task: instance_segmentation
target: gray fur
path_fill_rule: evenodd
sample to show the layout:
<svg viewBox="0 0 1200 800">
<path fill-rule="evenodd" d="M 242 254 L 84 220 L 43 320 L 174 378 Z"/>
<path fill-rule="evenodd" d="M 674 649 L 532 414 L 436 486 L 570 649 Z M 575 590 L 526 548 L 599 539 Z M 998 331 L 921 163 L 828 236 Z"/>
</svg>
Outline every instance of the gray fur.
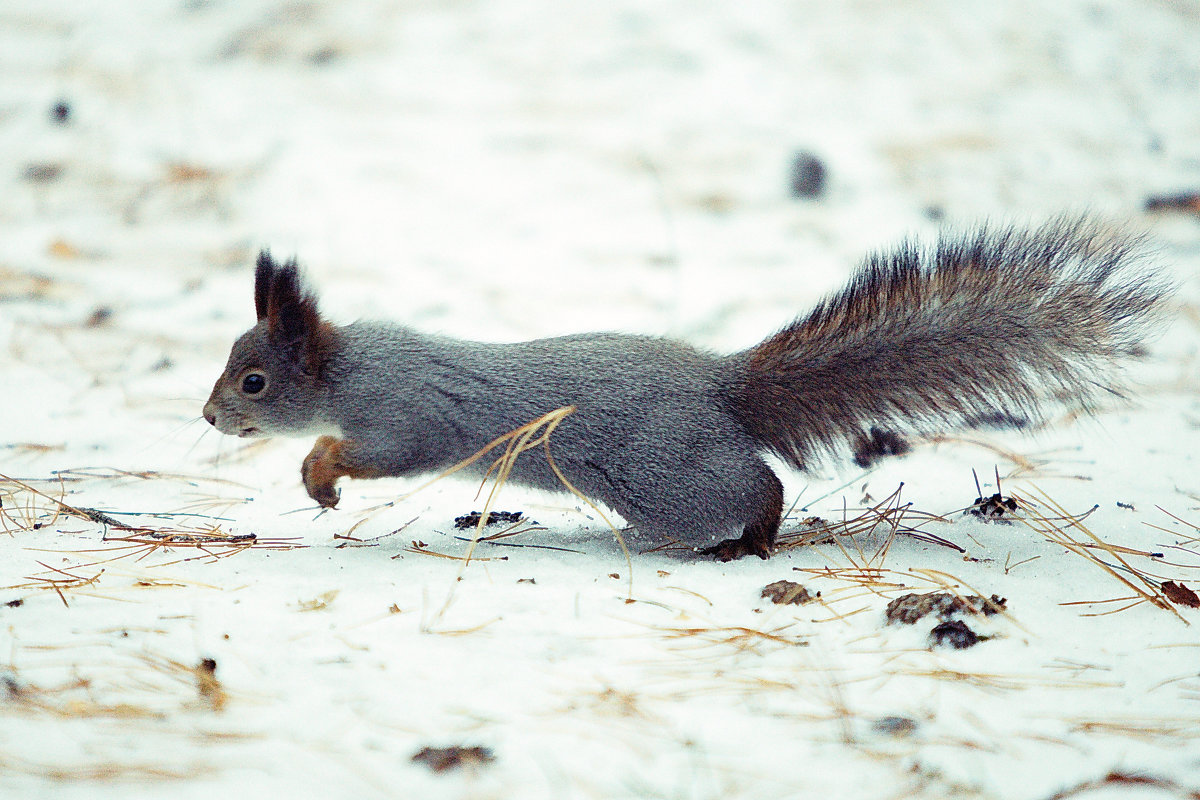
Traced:
<svg viewBox="0 0 1200 800">
<path fill-rule="evenodd" d="M 586 334 L 511 344 L 478 343 L 421 334 L 402 327 L 364 321 L 340 329 L 341 344 L 328 366 L 329 384 L 335 387 L 325 410 L 345 437 L 371 449 L 365 460 L 395 476 L 441 470 L 471 456 L 491 440 L 559 408 L 573 404 L 577 411 L 562 422 L 550 438 L 551 453 L 564 475 L 584 494 L 603 501 L 649 536 L 682 538 L 693 544 L 711 544 L 746 525 L 747 508 L 754 505 L 751 488 L 768 470 L 757 454 L 760 448 L 721 403 L 722 388 L 734 378 L 724 360 L 669 340 L 604 333 Z M 544 489 L 563 488 L 541 453 L 533 451 L 519 458 L 512 479 Z M 369 363 L 343 354 L 373 353 Z M 477 461 L 477 469 L 485 469 L 491 459 Z"/>
</svg>

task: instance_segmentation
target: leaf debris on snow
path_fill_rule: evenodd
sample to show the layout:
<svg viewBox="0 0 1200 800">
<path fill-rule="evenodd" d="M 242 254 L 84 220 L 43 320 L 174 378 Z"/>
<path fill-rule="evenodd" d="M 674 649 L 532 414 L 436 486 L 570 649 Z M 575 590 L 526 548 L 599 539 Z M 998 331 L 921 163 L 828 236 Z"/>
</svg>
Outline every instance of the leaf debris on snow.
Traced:
<svg viewBox="0 0 1200 800">
<path fill-rule="evenodd" d="M 442 747 L 423 747 L 410 758 L 413 762 L 426 764 L 432 772 L 440 773 L 458 769 L 483 767 L 494 761 L 495 757 L 490 748 L 479 746 L 455 746 Z"/>
</svg>

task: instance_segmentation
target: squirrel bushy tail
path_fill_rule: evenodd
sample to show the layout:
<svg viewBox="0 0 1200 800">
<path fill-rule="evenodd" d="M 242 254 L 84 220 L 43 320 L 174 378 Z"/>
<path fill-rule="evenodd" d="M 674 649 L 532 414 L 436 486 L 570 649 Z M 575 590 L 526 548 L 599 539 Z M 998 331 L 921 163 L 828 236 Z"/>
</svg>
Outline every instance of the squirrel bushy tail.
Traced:
<svg viewBox="0 0 1200 800">
<path fill-rule="evenodd" d="M 1080 221 L 1058 220 L 1035 230 L 985 229 L 957 237 L 944 237 L 931 249 L 909 242 L 895 251 L 870 255 L 846 287 L 764 342 L 733 357 L 739 378 L 729 395 L 735 411 L 755 440 L 800 468 L 852 443 L 861 464 L 870 461 L 871 450 L 880 454 L 906 449 L 896 432 L 930 433 L 950 427 L 1038 424 L 1054 409 L 1094 410 L 1097 397 L 1116 392 L 1116 359 L 1138 353 L 1143 334 L 1159 313 L 1171 286 L 1141 266 L 1141 240 Z"/>
</svg>

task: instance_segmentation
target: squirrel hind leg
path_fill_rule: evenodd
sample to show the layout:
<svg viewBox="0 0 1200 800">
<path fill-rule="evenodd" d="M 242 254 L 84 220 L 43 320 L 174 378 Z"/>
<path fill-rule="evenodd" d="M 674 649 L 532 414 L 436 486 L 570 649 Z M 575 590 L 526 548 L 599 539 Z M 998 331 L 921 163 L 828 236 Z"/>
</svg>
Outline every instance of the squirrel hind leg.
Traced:
<svg viewBox="0 0 1200 800">
<path fill-rule="evenodd" d="M 709 555 L 724 563 L 749 555 L 754 555 L 765 560 L 771 555 L 782 519 L 784 498 L 782 484 L 777 475 L 764 464 L 764 484 L 758 497 L 758 515 L 745 526 L 743 533 L 740 537 L 725 540 L 715 545 L 698 551 L 703 555 Z"/>
</svg>

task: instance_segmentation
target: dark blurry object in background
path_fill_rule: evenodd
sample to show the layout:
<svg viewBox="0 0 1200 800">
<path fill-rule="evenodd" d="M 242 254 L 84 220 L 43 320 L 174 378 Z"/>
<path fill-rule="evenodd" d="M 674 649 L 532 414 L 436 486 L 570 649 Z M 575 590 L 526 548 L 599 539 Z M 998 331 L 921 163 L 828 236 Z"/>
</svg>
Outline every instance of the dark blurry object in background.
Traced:
<svg viewBox="0 0 1200 800">
<path fill-rule="evenodd" d="M 29 163 L 24 169 L 21 174 L 24 180 L 31 183 L 49 183 L 58 179 L 64 170 L 61 164 L 50 162 Z"/>
<path fill-rule="evenodd" d="M 52 121 L 58 124 L 67 124 L 70 120 L 72 110 L 70 104 L 64 100 L 59 100 L 52 108 L 50 113 Z"/>
<path fill-rule="evenodd" d="M 824 192 L 826 181 L 826 167 L 820 158 L 810 152 L 800 151 L 794 155 L 789 172 L 789 183 L 791 194 L 794 198 L 814 199 L 819 198 Z"/>
<path fill-rule="evenodd" d="M 1152 196 L 1147 199 L 1144 207 L 1146 211 L 1180 210 L 1195 213 L 1200 213 L 1200 191 L 1192 191 L 1171 195 Z"/>
</svg>

